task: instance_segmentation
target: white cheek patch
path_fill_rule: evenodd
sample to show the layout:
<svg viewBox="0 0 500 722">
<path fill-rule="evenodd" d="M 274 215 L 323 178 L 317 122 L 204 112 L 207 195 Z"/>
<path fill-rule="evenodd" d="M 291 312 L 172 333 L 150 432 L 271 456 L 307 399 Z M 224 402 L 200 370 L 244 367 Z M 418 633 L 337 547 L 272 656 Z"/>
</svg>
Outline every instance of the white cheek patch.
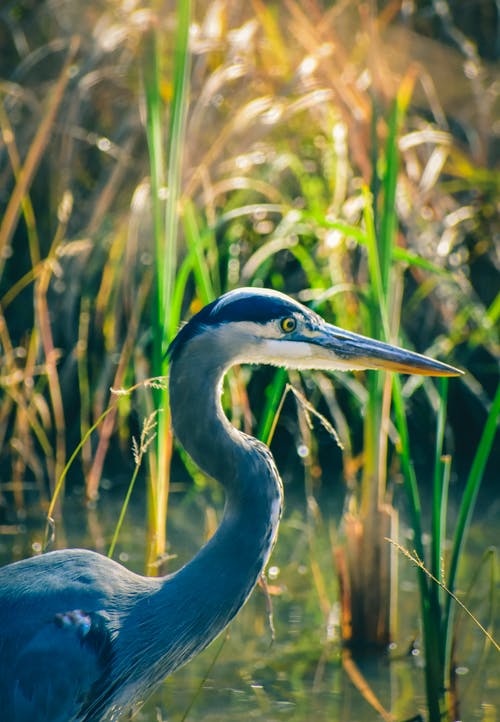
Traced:
<svg viewBox="0 0 500 722">
<path fill-rule="evenodd" d="M 228 359 L 228 365 L 239 364 L 266 364 L 301 370 L 313 369 L 332 370 L 359 370 L 373 367 L 373 363 L 365 362 L 361 358 L 351 360 L 338 357 L 333 350 L 303 339 L 306 331 L 301 332 L 303 340 L 295 340 L 282 337 L 280 330 L 273 324 L 258 324 L 251 322 L 239 322 L 225 327 L 220 327 L 213 331 L 217 339 L 217 352 L 223 359 Z M 311 330 L 310 335 L 311 339 L 317 337 L 317 333 Z"/>
<path fill-rule="evenodd" d="M 307 343 L 288 340 L 264 339 L 256 348 L 248 348 L 246 357 L 248 363 L 264 363 L 283 366 L 290 368 L 310 368 L 310 365 L 302 366 L 302 364 L 312 360 L 311 347 Z"/>
<path fill-rule="evenodd" d="M 255 363 L 275 365 L 298 370 L 313 369 L 338 370 L 353 370 L 367 368 L 362 362 L 351 361 L 339 358 L 330 350 L 325 349 L 318 345 L 301 341 L 269 339 L 265 339 L 255 346 L 251 345 L 244 349 L 241 358 L 235 363 Z"/>
</svg>

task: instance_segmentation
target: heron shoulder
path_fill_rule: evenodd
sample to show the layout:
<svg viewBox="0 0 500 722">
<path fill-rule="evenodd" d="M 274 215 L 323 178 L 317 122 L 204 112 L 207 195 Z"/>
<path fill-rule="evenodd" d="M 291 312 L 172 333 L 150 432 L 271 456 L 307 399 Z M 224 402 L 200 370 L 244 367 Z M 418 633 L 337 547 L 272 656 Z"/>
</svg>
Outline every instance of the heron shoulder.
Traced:
<svg viewBox="0 0 500 722">
<path fill-rule="evenodd" d="M 80 549 L 69 549 L 51 552 L 14 563 L 0 570 L 0 609 L 4 615 L 22 613 L 22 609 L 28 609 L 33 619 L 42 614 L 55 614 L 76 608 L 83 608 L 87 611 L 94 611 L 104 608 L 120 594 L 125 594 L 125 598 L 135 598 L 156 584 L 155 580 L 148 579 L 132 572 L 116 562 L 96 552 Z"/>
</svg>

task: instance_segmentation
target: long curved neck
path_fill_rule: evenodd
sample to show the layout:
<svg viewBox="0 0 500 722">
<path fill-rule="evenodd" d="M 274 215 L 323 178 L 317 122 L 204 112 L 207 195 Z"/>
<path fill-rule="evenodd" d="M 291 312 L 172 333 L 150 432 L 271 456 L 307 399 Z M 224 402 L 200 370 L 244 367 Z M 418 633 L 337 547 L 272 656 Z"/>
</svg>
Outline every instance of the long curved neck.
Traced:
<svg viewBox="0 0 500 722">
<path fill-rule="evenodd" d="M 231 360 L 221 358 L 220 347 L 211 349 L 205 336 L 203 347 L 195 337 L 172 363 L 170 373 L 170 403 L 174 430 L 178 439 L 199 467 L 222 484 L 227 495 L 223 519 L 216 533 L 200 552 L 165 585 L 165 595 L 170 584 L 176 584 L 176 596 L 185 601 L 181 626 L 192 625 L 197 629 L 196 641 L 190 640 L 189 647 L 184 650 L 180 664 L 209 643 L 227 625 L 247 599 L 267 562 L 276 537 L 282 506 L 282 484 L 270 452 L 265 445 L 238 431 L 228 422 L 221 405 L 221 388 L 222 378 Z"/>
<path fill-rule="evenodd" d="M 269 450 L 265 445 L 237 430 L 227 419 L 221 405 L 222 379 L 231 362 L 231 355 L 223 356 L 217 341 L 204 336 L 203 340 L 194 337 L 171 364 L 169 391 L 173 427 L 177 438 L 190 456 L 203 471 L 221 483 L 226 493 L 226 508 L 222 528 L 226 529 L 228 522 L 240 514 L 246 518 L 253 515 L 255 527 L 252 539 L 257 546 L 259 530 L 267 538 L 270 525 L 275 523 L 275 506 L 282 503 L 282 487 L 280 478 Z"/>
</svg>

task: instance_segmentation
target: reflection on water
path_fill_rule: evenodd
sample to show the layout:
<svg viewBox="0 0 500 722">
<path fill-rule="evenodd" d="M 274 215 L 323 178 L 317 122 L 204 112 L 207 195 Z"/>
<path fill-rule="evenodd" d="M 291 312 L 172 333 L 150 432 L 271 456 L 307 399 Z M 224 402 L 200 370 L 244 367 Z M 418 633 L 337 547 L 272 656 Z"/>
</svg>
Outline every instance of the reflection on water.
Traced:
<svg viewBox="0 0 500 722">
<path fill-rule="evenodd" d="M 209 722 L 255 720 L 299 722 L 371 722 L 380 718 L 343 670 L 336 620 L 336 587 L 331 545 L 337 519 L 324 510 L 320 525 L 307 519 L 304 502 L 287 500 L 287 509 L 271 564 L 270 580 L 276 637 L 272 643 L 264 596 L 258 588 L 231 627 L 226 639 L 219 639 L 201 655 L 166 681 L 135 718 L 143 722 L 162 720 L 180 721 L 191 704 L 187 720 Z M 425 711 L 422 660 L 411 641 L 418 637 L 418 592 L 414 570 L 406 560 L 400 560 L 398 642 L 388 655 L 355 660 L 379 702 L 401 722 Z M 458 647 L 462 696 L 462 719 L 492 722 L 500 719 L 500 662 L 497 651 L 486 648 L 481 634 L 467 618 L 461 618 Z M 85 509 L 78 498 L 69 499 L 64 508 L 64 518 L 57 526 L 57 547 L 80 546 L 106 552 L 122 501 L 105 494 L 96 509 Z M 203 542 L 205 497 L 173 495 L 168 524 L 170 551 L 178 555 L 171 570 L 186 562 Z M 0 537 L 0 564 L 30 555 L 43 540 L 43 520 L 28 517 L 22 524 L 2 527 Z M 136 571 L 143 571 L 145 554 L 144 524 L 145 510 L 140 502 L 129 509 L 115 557 Z M 468 555 L 463 566 L 464 579 L 471 579 L 487 546 L 496 538 L 494 515 L 486 513 L 472 529 Z M 485 621 L 491 590 L 485 570 L 470 602 L 473 611 Z M 499 609 L 493 634 L 498 638 Z M 315 575 L 311 574 L 311 559 L 316 564 Z M 325 586 L 318 594 L 318 577 Z"/>
</svg>

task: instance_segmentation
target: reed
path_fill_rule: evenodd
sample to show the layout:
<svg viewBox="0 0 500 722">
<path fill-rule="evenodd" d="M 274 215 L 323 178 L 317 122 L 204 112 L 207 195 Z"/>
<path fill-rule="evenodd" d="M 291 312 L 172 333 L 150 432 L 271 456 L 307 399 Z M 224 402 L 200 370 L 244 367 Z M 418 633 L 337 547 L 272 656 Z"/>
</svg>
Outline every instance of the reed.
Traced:
<svg viewBox="0 0 500 722">
<path fill-rule="evenodd" d="M 166 154 L 163 130 L 165 126 L 165 110 L 162 98 L 162 65 L 161 38 L 156 27 L 145 36 L 143 73 L 146 107 L 148 148 L 149 152 L 156 270 L 151 315 L 151 326 L 153 330 L 153 347 L 152 374 L 156 376 L 167 375 L 168 371 L 165 356 L 168 345 L 178 326 L 179 316 L 174 313 L 173 301 L 175 294 L 183 165 L 183 148 L 185 144 L 186 120 L 189 97 L 190 52 L 188 45 L 191 10 L 190 0 L 183 0 L 177 4 L 176 27 L 172 75 L 172 96 Z M 155 407 L 160 409 L 154 461 L 150 466 L 152 472 L 149 487 L 148 567 L 151 572 L 158 569 L 157 561 L 166 554 L 166 526 L 172 446 L 167 388 L 160 388 L 153 393 Z"/>
<path fill-rule="evenodd" d="M 343 623 L 344 629 L 349 629 L 348 643 L 355 647 L 369 645 L 384 649 L 394 636 L 395 610 L 398 605 L 393 553 L 384 539 L 397 532 L 397 512 L 390 503 L 387 490 L 388 441 L 391 404 L 391 384 L 386 374 L 367 372 L 367 399 L 364 417 L 362 480 L 356 502 L 345 516 L 345 550 L 338 549 L 339 569 L 344 576 L 340 583 L 345 592 L 343 613 L 349 624 Z M 385 148 L 379 150 L 376 132 L 372 132 L 373 152 L 373 174 L 370 193 L 366 188 L 364 195 L 364 223 L 363 240 L 366 248 L 369 282 L 367 290 L 367 335 L 391 341 L 397 338 L 399 320 L 401 312 L 400 271 L 394 252 L 397 229 L 396 190 L 399 167 L 398 143 L 401 127 L 411 94 L 410 78 L 402 86 L 388 117 Z M 380 121 L 374 105 L 372 127 Z M 379 177 L 381 164 L 383 169 Z"/>
<path fill-rule="evenodd" d="M 454 636 L 453 625 L 456 607 L 457 575 L 486 463 L 491 451 L 500 412 L 500 386 L 496 392 L 471 468 L 461 500 L 447 573 L 444 565 L 445 553 L 446 527 L 449 511 L 447 506 L 450 459 L 443 454 L 443 437 L 446 414 L 447 381 L 440 381 L 440 405 L 437 420 L 433 503 L 430 533 L 431 537 L 430 558 L 427 562 L 423 540 L 424 526 L 417 482 L 411 460 L 409 438 L 400 383 L 394 380 L 394 393 L 396 417 L 400 439 L 399 447 L 414 536 L 413 542 L 416 557 L 420 562 L 418 573 L 420 593 L 420 610 L 423 630 L 427 700 L 430 722 L 437 722 L 452 712 L 446 702 L 444 690 L 450 690 L 453 671 L 452 651 Z"/>
<path fill-rule="evenodd" d="M 476 502 L 487 462 L 492 450 L 494 440 L 497 433 L 500 419 L 500 384 L 499 384 L 490 406 L 488 416 L 470 470 L 460 504 L 455 529 L 447 579 L 447 587 L 454 593 L 457 588 L 457 576 L 474 512 Z M 456 606 L 451 595 L 447 595 L 441 606 L 444 643 L 444 648 L 443 652 L 445 680 L 450 681 L 453 663 L 452 650 L 453 630 Z"/>
</svg>

